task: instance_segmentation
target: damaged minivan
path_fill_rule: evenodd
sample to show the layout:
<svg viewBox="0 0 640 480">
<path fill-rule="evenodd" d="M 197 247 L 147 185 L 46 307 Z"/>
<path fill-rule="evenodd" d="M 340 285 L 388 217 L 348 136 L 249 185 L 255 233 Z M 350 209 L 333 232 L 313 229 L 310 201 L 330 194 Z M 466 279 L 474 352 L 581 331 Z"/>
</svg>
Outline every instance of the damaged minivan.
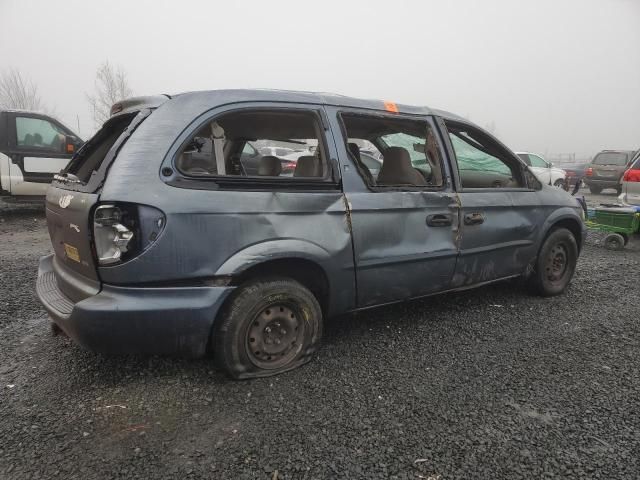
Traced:
<svg viewBox="0 0 640 480">
<path fill-rule="evenodd" d="M 541 184 L 517 156 L 487 132 L 455 115 L 438 110 L 324 94 L 259 90 L 226 90 L 129 99 L 113 106 L 111 118 L 74 156 L 47 191 L 46 214 L 54 254 L 40 259 L 36 293 L 56 325 L 80 345 L 99 352 L 199 355 L 211 352 L 219 365 L 236 379 L 273 375 L 308 362 L 320 342 L 324 320 L 338 314 L 524 276 L 536 292 L 544 296 L 562 294 L 572 278 L 585 234 L 581 206 L 564 191 Z"/>
</svg>

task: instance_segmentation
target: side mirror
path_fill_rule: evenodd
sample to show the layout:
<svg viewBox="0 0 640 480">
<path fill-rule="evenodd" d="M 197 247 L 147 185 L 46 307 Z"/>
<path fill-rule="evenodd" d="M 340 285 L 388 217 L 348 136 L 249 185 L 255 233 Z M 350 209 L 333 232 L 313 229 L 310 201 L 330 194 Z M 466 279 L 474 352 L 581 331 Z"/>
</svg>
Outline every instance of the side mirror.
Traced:
<svg viewBox="0 0 640 480">
<path fill-rule="evenodd" d="M 548 161 L 550 162 L 548 162 L 548 167 L 551 168 L 554 166 L 553 162 Z"/>
</svg>

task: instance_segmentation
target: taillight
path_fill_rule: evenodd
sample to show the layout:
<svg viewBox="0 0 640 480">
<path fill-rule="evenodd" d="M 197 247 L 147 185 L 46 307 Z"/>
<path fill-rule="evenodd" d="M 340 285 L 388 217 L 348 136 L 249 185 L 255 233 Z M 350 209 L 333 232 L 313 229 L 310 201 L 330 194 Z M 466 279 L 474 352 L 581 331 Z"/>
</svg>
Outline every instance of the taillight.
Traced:
<svg viewBox="0 0 640 480">
<path fill-rule="evenodd" d="M 295 170 L 296 166 L 296 162 L 294 161 L 285 160 L 281 160 L 281 164 L 283 172 L 284 171 L 291 171 Z"/>
<path fill-rule="evenodd" d="M 592 167 L 588 167 L 585 172 L 585 175 L 588 176 L 592 176 L 593 174 L 593 169 Z"/>
<path fill-rule="evenodd" d="M 625 172 L 623 176 L 623 181 L 630 182 L 640 182 L 640 169 L 630 169 L 626 171 Z"/>
<path fill-rule="evenodd" d="M 93 228 L 95 251 L 99 265 L 106 266 L 117 264 L 129 260 L 145 250 L 155 241 L 164 227 L 165 217 L 161 211 L 147 206 L 131 204 L 104 204 L 97 207 L 94 212 L 93 219 Z"/>
</svg>

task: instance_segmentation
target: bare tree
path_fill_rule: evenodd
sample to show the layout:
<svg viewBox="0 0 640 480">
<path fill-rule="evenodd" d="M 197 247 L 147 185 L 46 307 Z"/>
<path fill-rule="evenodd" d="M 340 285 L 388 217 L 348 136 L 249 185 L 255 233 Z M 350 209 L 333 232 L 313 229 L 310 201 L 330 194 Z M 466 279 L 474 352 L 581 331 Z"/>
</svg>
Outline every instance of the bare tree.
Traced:
<svg viewBox="0 0 640 480">
<path fill-rule="evenodd" d="M 107 60 L 97 68 L 95 83 L 95 91 L 94 95 L 86 95 L 90 106 L 96 127 L 99 127 L 109 118 L 112 105 L 119 101 L 132 96 L 132 91 L 128 83 L 126 74 L 120 67 L 114 68 Z"/>
<path fill-rule="evenodd" d="M 36 86 L 32 81 L 22 76 L 18 70 L 11 69 L 5 72 L 0 75 L 0 107 L 13 109 L 38 110 L 45 110 Z"/>
</svg>

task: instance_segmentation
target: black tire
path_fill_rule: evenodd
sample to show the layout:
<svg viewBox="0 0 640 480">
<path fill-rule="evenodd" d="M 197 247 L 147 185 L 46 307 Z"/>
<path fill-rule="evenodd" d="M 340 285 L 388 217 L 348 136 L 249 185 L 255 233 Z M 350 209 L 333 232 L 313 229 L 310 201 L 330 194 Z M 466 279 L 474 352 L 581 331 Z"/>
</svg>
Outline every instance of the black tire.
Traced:
<svg viewBox="0 0 640 480">
<path fill-rule="evenodd" d="M 564 180 L 560 179 L 559 179 L 554 182 L 553 186 L 558 188 L 565 189 L 565 184 Z"/>
<path fill-rule="evenodd" d="M 570 281 L 575 271 L 578 257 L 578 249 L 576 239 L 570 231 L 564 228 L 558 228 L 551 231 L 541 246 L 535 265 L 534 271 L 530 278 L 530 285 L 536 293 L 542 296 L 554 296 L 563 293 Z"/>
<path fill-rule="evenodd" d="M 626 247 L 629 241 L 629 235 L 625 233 L 620 233 L 620 234 L 623 238 L 624 242 L 624 246 Z"/>
<path fill-rule="evenodd" d="M 599 194 L 602 192 L 602 188 L 601 187 L 593 186 L 589 186 L 589 189 L 592 194 Z"/>
<path fill-rule="evenodd" d="M 620 185 L 616 187 L 616 192 L 618 196 L 622 193 L 622 186 Z"/>
<path fill-rule="evenodd" d="M 626 238 L 622 235 L 618 233 L 610 233 L 605 237 L 604 241 L 604 245 L 606 249 L 616 251 L 622 250 L 628 242 L 628 238 Z"/>
<path fill-rule="evenodd" d="M 232 377 L 236 379 L 244 379 L 276 375 L 307 363 L 315 351 L 322 335 L 322 310 L 315 296 L 306 288 L 297 281 L 286 278 L 272 277 L 251 281 L 239 287 L 229 300 L 224 310 L 214 326 L 212 342 L 216 363 Z"/>
</svg>

